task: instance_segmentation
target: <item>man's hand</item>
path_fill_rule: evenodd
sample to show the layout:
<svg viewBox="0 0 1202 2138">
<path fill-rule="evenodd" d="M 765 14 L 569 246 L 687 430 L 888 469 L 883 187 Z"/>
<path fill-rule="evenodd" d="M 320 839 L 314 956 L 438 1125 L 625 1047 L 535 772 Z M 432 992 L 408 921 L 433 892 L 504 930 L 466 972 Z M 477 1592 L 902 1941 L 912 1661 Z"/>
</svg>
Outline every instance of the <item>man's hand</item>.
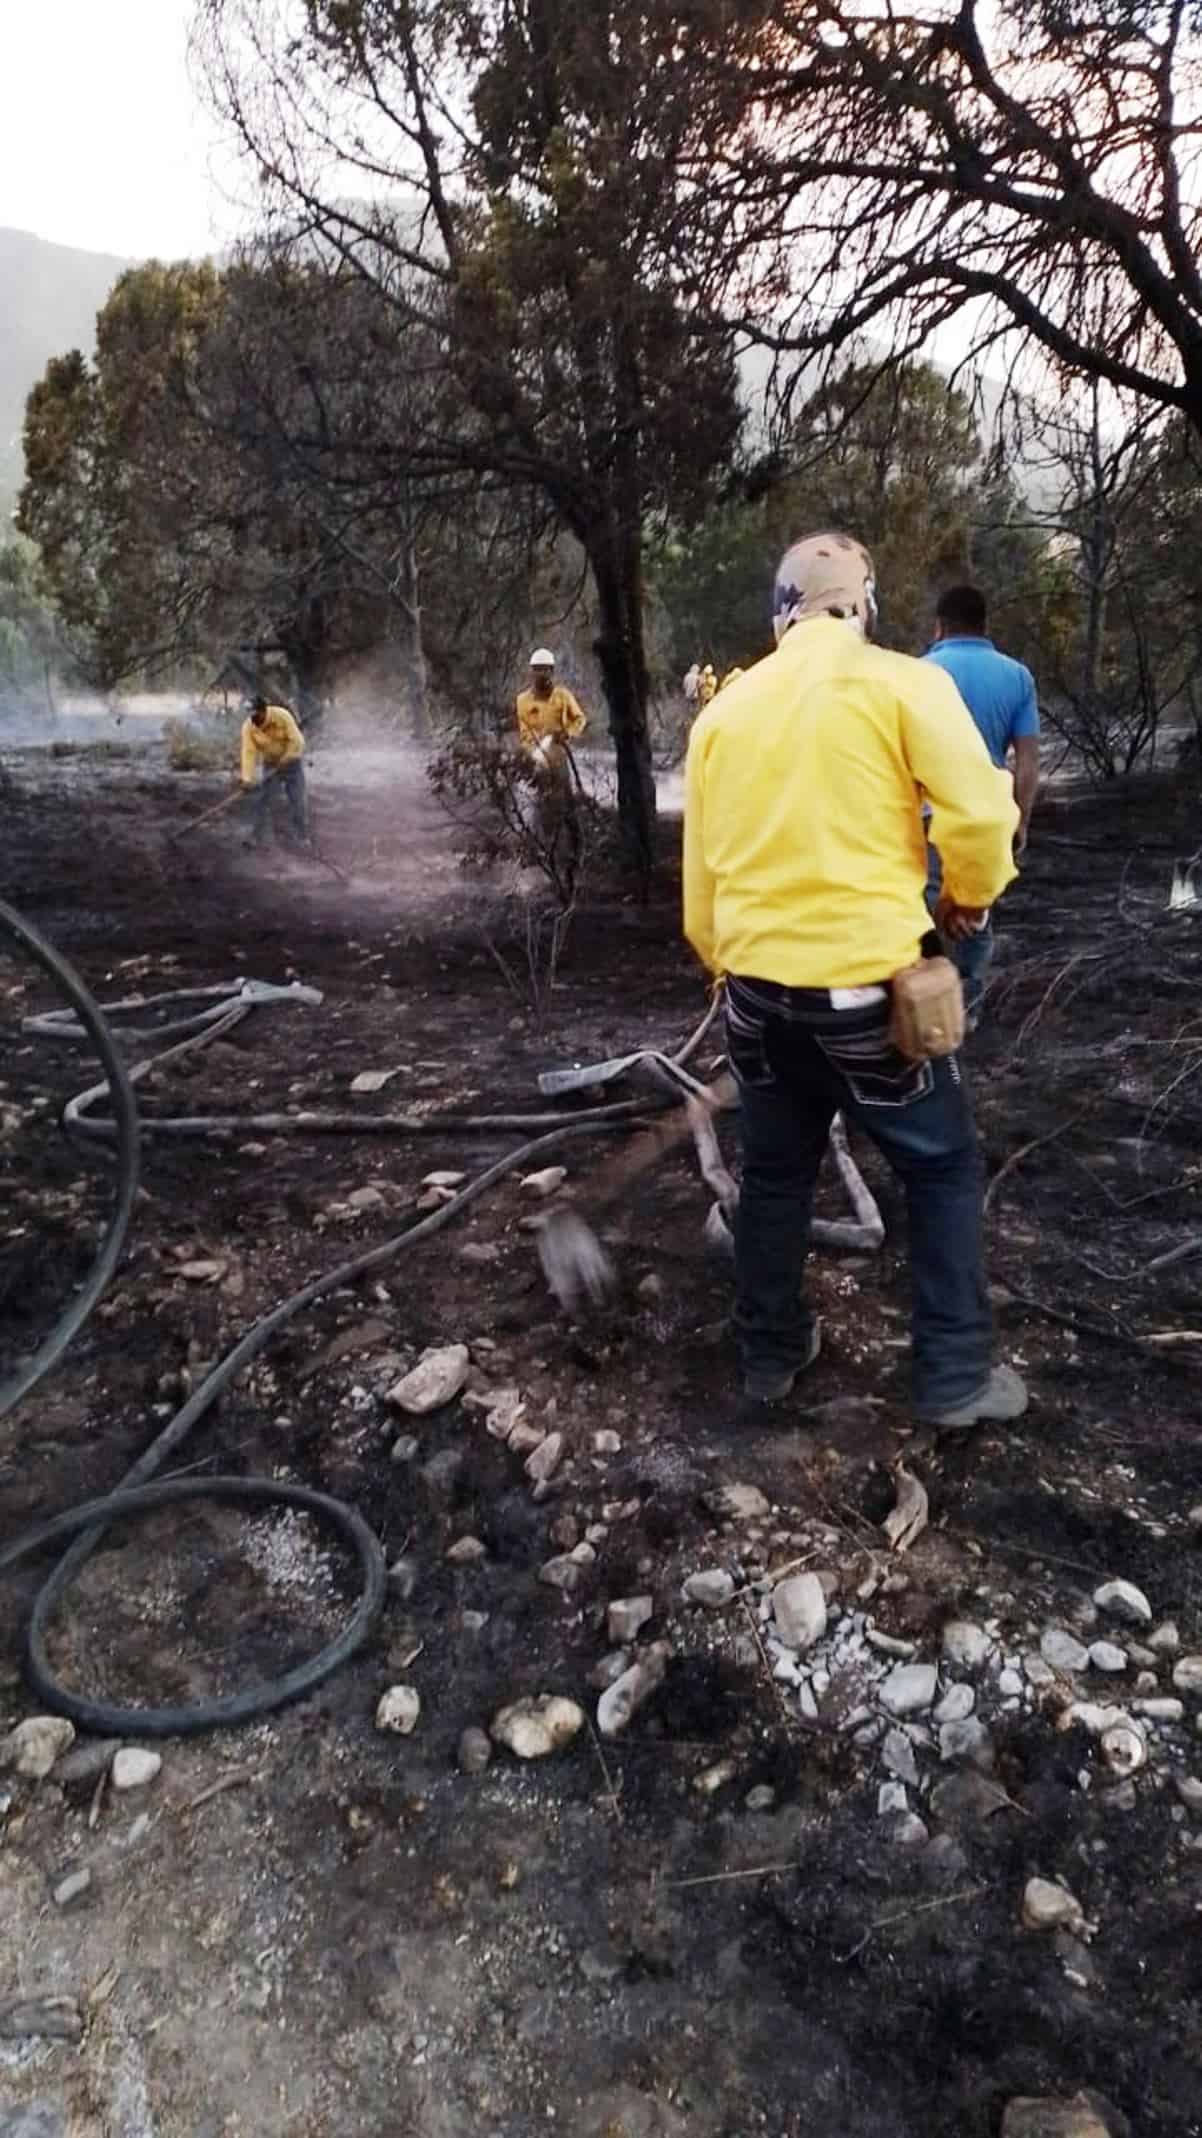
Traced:
<svg viewBox="0 0 1202 2138">
<path fill-rule="evenodd" d="M 958 905 L 945 893 L 938 898 L 934 916 L 936 930 L 947 940 L 954 943 L 966 940 L 981 928 L 988 915 L 988 908 L 974 909 Z"/>
</svg>

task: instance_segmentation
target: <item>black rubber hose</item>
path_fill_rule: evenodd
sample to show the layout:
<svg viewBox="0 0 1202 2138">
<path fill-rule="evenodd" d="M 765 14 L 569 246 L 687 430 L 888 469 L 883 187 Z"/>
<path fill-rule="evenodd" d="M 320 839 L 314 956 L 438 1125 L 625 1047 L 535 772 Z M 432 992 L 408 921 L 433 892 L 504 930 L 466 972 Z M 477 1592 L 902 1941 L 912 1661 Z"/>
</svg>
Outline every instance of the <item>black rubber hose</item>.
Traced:
<svg viewBox="0 0 1202 2138">
<path fill-rule="evenodd" d="M 236 1374 L 263 1350 L 280 1327 L 328 1293 L 394 1260 L 404 1249 L 440 1230 L 497 1180 L 573 1137 L 625 1126 L 610 1116 L 602 1121 L 577 1119 L 506 1154 L 437 1211 L 379 1245 L 360 1253 L 293 1294 L 260 1318 L 216 1367 L 135 1463 L 116 1492 L 37 1526 L 0 1552 L 0 1573 L 63 1535 L 76 1538 L 36 1597 L 27 1636 L 25 1668 L 28 1681 L 48 1707 L 89 1730 L 122 1735 L 185 1735 L 245 1722 L 308 1693 L 353 1656 L 366 1643 L 380 1616 L 386 1592 L 386 1566 L 379 1542 L 355 1509 L 320 1494 L 266 1480 L 217 1477 L 149 1483 Z M 276 1679 L 239 1694 L 178 1708 L 130 1709 L 88 1699 L 60 1686 L 46 1654 L 46 1636 L 54 1612 L 111 1521 L 138 1511 L 205 1497 L 256 1505 L 279 1504 L 298 1508 L 333 1526 L 356 1551 L 365 1580 L 360 1601 L 346 1630 L 315 1657 Z M 105 1239 L 103 1276 L 90 1278 L 88 1303 L 81 1311 L 78 1300 L 38 1353 L 38 1371 L 25 1370 L 7 1409 L 59 1358 L 98 1297 L 120 1251 L 136 1184 L 137 1118 L 132 1089 L 94 1002 L 78 977 L 31 926 L 0 901 L 0 921 L 62 988 L 94 1041 L 118 1098 L 121 1176 L 117 1210 L 122 1217 L 120 1237 Z"/>
<path fill-rule="evenodd" d="M 65 995 L 103 1065 L 115 1108 L 114 1132 L 117 1144 L 117 1190 L 108 1225 L 88 1278 L 40 1345 L 0 1385 L 0 1418 L 20 1402 L 60 1359 L 97 1304 L 117 1266 L 129 1226 L 138 1186 L 139 1154 L 138 1113 L 132 1084 L 102 1012 L 77 974 L 42 935 L 12 907 L 0 899 L 0 927 L 12 937 Z"/>
<path fill-rule="evenodd" d="M 331 1527 L 356 1554 L 363 1579 L 359 1602 L 347 1627 L 314 1657 L 264 1684 L 204 1704 L 153 1709 L 130 1708 L 65 1692 L 50 1670 L 46 1659 L 45 1635 L 56 1606 L 77 1571 L 67 1558 L 56 1568 L 35 1599 L 27 1638 L 26 1675 L 33 1690 L 53 1711 L 66 1713 L 77 1726 L 103 1735 L 172 1736 L 246 1723 L 309 1693 L 355 1655 L 374 1630 L 387 1593 L 385 1561 L 378 1540 L 356 1509 L 325 1494 L 268 1480 L 216 1475 L 206 1478 L 169 1481 L 115 1494 L 79 1507 L 24 1534 L 16 1547 L 0 1555 L 0 1570 L 45 1545 L 124 1516 L 200 1498 L 245 1506 L 291 1507 Z"/>
</svg>

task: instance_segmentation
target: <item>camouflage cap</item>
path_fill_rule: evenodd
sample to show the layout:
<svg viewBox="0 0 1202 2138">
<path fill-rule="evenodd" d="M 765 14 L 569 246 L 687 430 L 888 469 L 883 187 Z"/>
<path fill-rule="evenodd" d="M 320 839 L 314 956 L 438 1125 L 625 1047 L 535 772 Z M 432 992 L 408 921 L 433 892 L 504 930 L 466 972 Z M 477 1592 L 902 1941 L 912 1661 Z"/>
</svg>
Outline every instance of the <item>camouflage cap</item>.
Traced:
<svg viewBox="0 0 1202 2138">
<path fill-rule="evenodd" d="M 869 552 L 854 537 L 835 530 L 804 537 L 788 549 L 777 568 L 773 601 L 774 628 L 777 644 L 793 622 L 828 615 L 859 622 L 866 636 L 874 630 L 877 614 L 874 568 Z"/>
</svg>

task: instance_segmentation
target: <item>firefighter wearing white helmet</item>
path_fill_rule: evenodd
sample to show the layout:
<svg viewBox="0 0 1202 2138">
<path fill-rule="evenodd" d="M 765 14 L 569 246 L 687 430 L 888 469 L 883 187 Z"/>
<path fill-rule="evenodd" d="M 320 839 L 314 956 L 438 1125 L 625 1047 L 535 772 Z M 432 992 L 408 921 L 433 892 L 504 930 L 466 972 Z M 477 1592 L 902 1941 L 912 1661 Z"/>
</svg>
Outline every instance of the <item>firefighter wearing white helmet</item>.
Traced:
<svg viewBox="0 0 1202 2138">
<path fill-rule="evenodd" d="M 582 735 L 587 725 L 586 716 L 571 690 L 555 680 L 555 655 L 547 648 L 537 648 L 530 657 L 531 685 L 517 695 L 516 712 L 519 740 L 524 750 L 541 759 L 546 769 L 552 767 L 557 748 L 562 754 L 562 746 Z"/>
<path fill-rule="evenodd" d="M 531 684 L 517 695 L 516 718 L 520 749 L 537 784 L 540 835 L 552 850 L 565 846 L 569 875 L 574 877 L 580 854 L 581 834 L 574 787 L 574 768 L 569 745 L 586 731 L 587 717 L 570 688 L 555 679 L 555 654 L 541 646 L 530 657 Z"/>
</svg>

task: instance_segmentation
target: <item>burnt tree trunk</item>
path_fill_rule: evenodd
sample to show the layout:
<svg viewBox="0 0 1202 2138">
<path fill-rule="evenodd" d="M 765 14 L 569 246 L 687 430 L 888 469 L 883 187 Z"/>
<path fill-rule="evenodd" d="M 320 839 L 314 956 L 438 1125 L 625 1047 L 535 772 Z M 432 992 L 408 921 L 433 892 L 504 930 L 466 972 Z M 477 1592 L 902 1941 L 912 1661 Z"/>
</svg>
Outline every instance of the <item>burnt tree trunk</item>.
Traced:
<svg viewBox="0 0 1202 2138">
<path fill-rule="evenodd" d="M 648 722 L 649 683 L 644 642 L 641 537 L 638 533 L 617 536 L 590 551 L 598 602 L 599 629 L 594 648 L 601 669 L 616 760 L 619 822 L 631 862 L 645 888 L 653 867 L 656 796 Z"/>
</svg>

